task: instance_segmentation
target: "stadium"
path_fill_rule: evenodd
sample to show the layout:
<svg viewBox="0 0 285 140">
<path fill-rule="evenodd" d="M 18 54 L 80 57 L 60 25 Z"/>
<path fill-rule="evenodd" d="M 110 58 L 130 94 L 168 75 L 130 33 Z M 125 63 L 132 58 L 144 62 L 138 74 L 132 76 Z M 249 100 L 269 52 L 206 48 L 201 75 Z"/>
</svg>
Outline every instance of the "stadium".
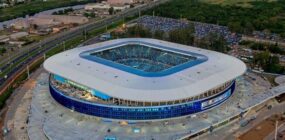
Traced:
<svg viewBox="0 0 285 140">
<path fill-rule="evenodd" d="M 47 59 L 44 64 L 44 68 L 50 73 L 49 82 L 50 93 L 54 100 L 63 106 L 77 112 L 106 119 L 118 120 L 135 121 L 162 120 L 188 116 L 197 113 L 211 109 L 225 102 L 235 92 L 235 79 L 240 76 L 246 71 L 246 67 L 244 63 L 238 59 L 231 56 L 216 52 L 169 42 L 159 40 L 142 38 L 129 38 L 108 41 L 69 50 L 58 54 Z"/>
</svg>

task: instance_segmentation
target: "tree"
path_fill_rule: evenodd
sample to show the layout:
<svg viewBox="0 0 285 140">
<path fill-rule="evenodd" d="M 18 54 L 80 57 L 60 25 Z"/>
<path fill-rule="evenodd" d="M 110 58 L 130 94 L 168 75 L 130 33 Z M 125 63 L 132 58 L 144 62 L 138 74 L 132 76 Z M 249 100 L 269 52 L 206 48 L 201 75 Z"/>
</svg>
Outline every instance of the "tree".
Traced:
<svg viewBox="0 0 285 140">
<path fill-rule="evenodd" d="M 113 15 L 115 10 L 114 9 L 113 7 L 110 7 L 108 11 L 109 13 L 109 15 Z"/>
<path fill-rule="evenodd" d="M 259 67 L 265 68 L 268 63 L 268 62 L 270 58 L 270 53 L 267 51 L 259 53 L 258 53 L 254 55 L 253 59 L 253 63 L 256 65 L 261 66 Z"/>
<path fill-rule="evenodd" d="M 196 44 L 197 46 L 202 48 L 216 51 L 225 53 L 226 52 L 228 51 L 227 43 L 223 36 L 220 35 L 216 33 L 212 33 L 212 32 L 210 33 L 204 37 L 200 39 L 196 40 Z"/>
<path fill-rule="evenodd" d="M 60 10 L 56 13 L 59 15 L 63 15 L 64 13 L 64 11 L 62 10 Z"/>
<path fill-rule="evenodd" d="M 164 38 L 164 34 L 165 34 L 163 30 L 156 30 L 153 35 L 153 39 L 154 38 L 162 40 Z"/>
<path fill-rule="evenodd" d="M 266 52 L 261 52 L 254 55 L 253 62 L 254 65 L 258 65 L 260 67 L 266 72 L 282 74 L 284 74 L 285 70 L 285 69 L 281 64 L 280 66 L 280 61 L 278 56 L 271 55 L 268 51 L 264 51 Z"/>
<path fill-rule="evenodd" d="M 51 14 L 54 15 L 58 15 L 57 11 L 55 11 Z"/>
<path fill-rule="evenodd" d="M 231 31 L 234 32 L 242 32 L 242 30 L 241 23 L 238 21 L 234 21 L 236 22 L 229 22 L 228 26 Z"/>
<path fill-rule="evenodd" d="M 251 22 L 246 22 L 244 26 L 245 26 L 244 34 L 245 33 L 246 34 L 250 34 L 254 31 L 254 27 Z"/>
<path fill-rule="evenodd" d="M 2 55 L 7 52 L 6 48 L 0 48 L 0 55 Z"/>
<path fill-rule="evenodd" d="M 189 45 L 193 45 L 194 39 L 194 31 L 193 29 L 189 27 L 190 28 L 179 29 L 173 30 L 169 32 L 169 41 L 182 44 Z"/>
<path fill-rule="evenodd" d="M 127 33 L 128 36 L 131 37 L 141 37 L 148 38 L 152 37 L 152 34 L 150 30 L 140 25 L 138 25 L 128 28 Z"/>
<path fill-rule="evenodd" d="M 195 46 L 205 49 L 210 49 L 210 44 L 209 40 L 205 37 L 201 38 L 195 38 Z"/>
<path fill-rule="evenodd" d="M 93 18 L 97 17 L 96 16 L 96 14 L 92 12 L 91 14 L 90 12 L 90 17 Z"/>
</svg>

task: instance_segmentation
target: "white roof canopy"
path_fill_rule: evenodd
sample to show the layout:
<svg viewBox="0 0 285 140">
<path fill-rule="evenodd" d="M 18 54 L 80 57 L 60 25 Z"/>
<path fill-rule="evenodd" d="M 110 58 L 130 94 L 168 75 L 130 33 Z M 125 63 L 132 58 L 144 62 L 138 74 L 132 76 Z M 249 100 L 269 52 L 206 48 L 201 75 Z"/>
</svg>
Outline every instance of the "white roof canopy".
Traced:
<svg viewBox="0 0 285 140">
<path fill-rule="evenodd" d="M 246 66 L 243 62 L 236 58 L 228 55 L 208 50 L 168 42 L 154 39 L 132 38 L 126 39 L 118 39 L 73 49 L 55 55 L 45 61 L 44 66 L 47 71 L 91 88 L 102 92 L 112 97 L 136 101 L 145 101 L 152 102 L 176 100 L 183 99 L 198 95 L 214 88 L 220 86 L 226 82 L 233 80 L 244 73 L 246 70 Z M 202 63 L 167 76 L 157 77 L 143 77 L 130 73 L 102 64 L 88 60 L 79 56 L 80 53 L 91 50 L 93 49 L 128 41 L 137 41 L 148 42 L 152 44 L 168 47 L 200 54 L 207 56 L 208 60 Z"/>
</svg>

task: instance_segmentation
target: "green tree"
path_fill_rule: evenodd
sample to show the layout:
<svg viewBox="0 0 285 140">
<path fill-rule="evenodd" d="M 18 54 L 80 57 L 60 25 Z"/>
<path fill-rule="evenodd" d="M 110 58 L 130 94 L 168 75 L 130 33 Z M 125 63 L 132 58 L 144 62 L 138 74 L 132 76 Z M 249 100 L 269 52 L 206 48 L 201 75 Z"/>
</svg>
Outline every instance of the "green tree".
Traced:
<svg viewBox="0 0 285 140">
<path fill-rule="evenodd" d="M 234 32 L 251 34 L 250 33 L 255 30 L 262 31 L 266 29 L 271 30 L 269 31 L 285 36 L 285 25 L 283 19 L 279 17 L 285 14 L 285 1 L 283 0 L 268 2 L 268 0 L 260 1 L 257 0 L 245 2 L 252 7 L 243 7 L 238 4 L 237 5 L 225 6 L 221 4 L 211 4 L 208 2 L 204 2 L 200 0 L 173 0 L 155 7 L 147 12 L 150 16 L 154 10 L 156 15 L 173 18 L 181 19 L 181 14 L 189 20 L 217 24 L 227 26 Z"/>
<path fill-rule="evenodd" d="M 140 25 L 136 25 L 136 26 L 131 27 L 127 29 L 127 35 L 130 37 L 139 37 L 148 38 L 152 37 L 152 34 L 150 30 Z"/>
<path fill-rule="evenodd" d="M 6 48 L 0 48 L 0 55 L 2 55 L 7 52 Z"/>
<path fill-rule="evenodd" d="M 229 22 L 228 25 L 229 29 L 233 32 L 242 32 L 242 30 L 241 23 L 238 21 L 234 21 L 236 22 Z"/>
<path fill-rule="evenodd" d="M 188 45 L 193 45 L 194 41 L 194 31 L 193 29 L 189 27 L 190 28 L 179 29 L 173 30 L 169 32 L 169 38 L 168 40 L 172 42 Z"/>
<path fill-rule="evenodd" d="M 109 13 L 109 15 L 113 15 L 115 11 L 114 8 L 115 7 L 110 7 L 108 11 Z"/>
<path fill-rule="evenodd" d="M 162 40 L 164 39 L 164 34 L 165 34 L 163 30 L 156 30 L 153 35 L 153 39 L 154 38 Z"/>
<path fill-rule="evenodd" d="M 96 16 L 96 14 L 92 12 L 91 14 L 90 12 L 90 17 L 93 18 L 97 17 Z"/>
<path fill-rule="evenodd" d="M 196 44 L 197 46 L 202 48 L 216 51 L 225 53 L 226 51 L 227 53 L 228 49 L 227 43 L 223 36 L 219 35 L 216 33 L 209 33 L 209 34 L 202 38 L 197 40 L 196 43 L 198 44 Z"/>
<path fill-rule="evenodd" d="M 254 64 L 259 66 L 263 68 L 265 68 L 268 63 L 268 62 L 270 58 L 270 53 L 267 51 L 259 53 L 258 53 L 254 55 L 253 62 Z"/>
</svg>

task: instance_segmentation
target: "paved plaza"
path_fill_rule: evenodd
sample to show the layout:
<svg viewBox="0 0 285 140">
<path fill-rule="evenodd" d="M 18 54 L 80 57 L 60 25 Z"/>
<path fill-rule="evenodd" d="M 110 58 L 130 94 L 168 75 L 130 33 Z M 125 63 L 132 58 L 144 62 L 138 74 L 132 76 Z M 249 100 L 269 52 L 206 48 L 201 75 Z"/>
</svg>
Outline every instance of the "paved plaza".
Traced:
<svg viewBox="0 0 285 140">
<path fill-rule="evenodd" d="M 91 139 L 102 140 L 107 136 L 125 140 L 132 139 L 140 139 L 157 140 L 161 139 L 166 140 L 180 139 L 184 136 L 194 134 L 194 133 L 213 125 L 228 118 L 239 114 L 247 108 L 258 104 L 264 100 L 271 98 L 274 95 L 280 94 L 284 87 L 276 87 L 269 91 L 270 85 L 265 81 L 263 81 L 253 74 L 247 74 L 244 76 L 237 79 L 237 90 L 231 98 L 222 105 L 209 111 L 184 118 L 177 119 L 169 121 L 150 122 L 144 123 L 131 123 L 127 125 L 123 125 L 118 122 L 114 121 L 113 122 L 75 112 L 66 108 L 55 102 L 49 93 L 48 84 L 48 73 L 42 73 L 38 78 L 38 82 L 33 91 L 33 96 L 29 115 L 28 134 L 31 140 L 45 139 L 62 140 L 75 140 L 82 139 L 86 140 Z M 141 131 L 134 132 L 135 129 Z M 262 91 L 267 91 L 263 93 L 259 93 Z"/>
</svg>

